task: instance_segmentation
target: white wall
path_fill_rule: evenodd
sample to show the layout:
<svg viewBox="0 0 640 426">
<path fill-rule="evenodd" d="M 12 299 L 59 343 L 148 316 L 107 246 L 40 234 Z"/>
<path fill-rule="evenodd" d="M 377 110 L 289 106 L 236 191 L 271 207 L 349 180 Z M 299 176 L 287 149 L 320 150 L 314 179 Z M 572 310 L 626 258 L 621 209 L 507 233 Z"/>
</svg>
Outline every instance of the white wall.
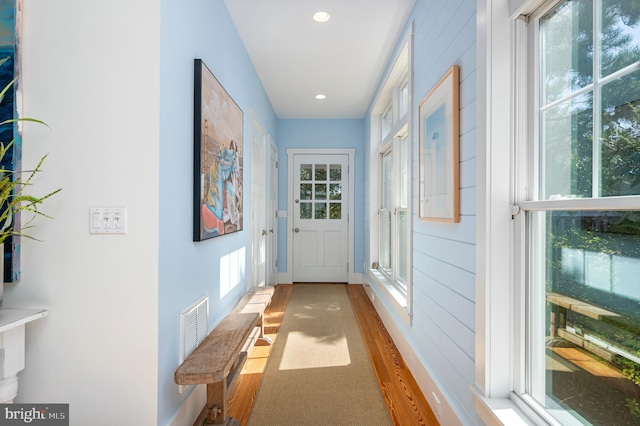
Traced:
<svg viewBox="0 0 640 426">
<path fill-rule="evenodd" d="M 19 375 L 20 387 L 17 402 L 70 404 L 71 425 L 152 425 L 157 423 L 158 274 L 159 114 L 159 2 L 150 0 L 127 1 L 25 0 L 23 20 L 23 84 L 24 114 L 47 121 L 51 129 L 27 124 L 23 134 L 24 166 L 33 166 L 42 154 L 50 152 L 42 175 L 32 190 L 38 194 L 61 186 L 64 190 L 46 203 L 44 210 L 56 219 L 39 221 L 35 234 L 45 242 L 23 241 L 22 283 L 8 286 L 5 296 L 5 306 L 46 308 L 50 315 L 27 326 L 26 369 Z M 129 232 L 125 235 L 89 236 L 88 223 L 90 206 L 127 206 Z"/>
</svg>

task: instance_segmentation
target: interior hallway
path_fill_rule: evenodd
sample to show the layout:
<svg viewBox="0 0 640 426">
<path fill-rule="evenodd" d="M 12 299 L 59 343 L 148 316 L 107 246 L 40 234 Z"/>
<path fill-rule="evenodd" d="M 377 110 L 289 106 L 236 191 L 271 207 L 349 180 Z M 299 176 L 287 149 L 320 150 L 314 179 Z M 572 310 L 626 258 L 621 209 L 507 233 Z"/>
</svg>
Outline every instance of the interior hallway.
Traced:
<svg viewBox="0 0 640 426">
<path fill-rule="evenodd" d="M 347 291 L 364 339 L 367 349 L 393 424 L 401 426 L 412 425 L 435 425 L 439 424 L 417 384 L 404 362 L 394 343 L 368 297 L 365 288 L 361 285 L 346 285 Z M 262 375 L 268 360 L 272 346 L 254 346 L 229 399 L 229 415 L 235 418 L 243 425 L 247 422 L 253 401 L 257 393 Z M 265 312 L 265 334 L 275 341 L 288 302 L 295 284 L 290 285 L 278 284 L 271 303 Z M 205 413 L 204 408 L 194 425 L 200 425 L 204 419 Z M 329 412 L 331 407 L 325 407 Z M 324 413 L 318 413 L 321 417 Z"/>
</svg>

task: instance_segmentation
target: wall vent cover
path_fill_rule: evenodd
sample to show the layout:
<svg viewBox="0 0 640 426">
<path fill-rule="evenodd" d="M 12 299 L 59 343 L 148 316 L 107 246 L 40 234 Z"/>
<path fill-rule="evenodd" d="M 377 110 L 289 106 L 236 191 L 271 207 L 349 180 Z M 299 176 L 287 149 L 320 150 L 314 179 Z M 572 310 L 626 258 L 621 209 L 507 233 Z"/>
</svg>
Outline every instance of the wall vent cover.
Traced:
<svg viewBox="0 0 640 426">
<path fill-rule="evenodd" d="M 205 296 L 184 310 L 180 315 L 180 342 L 179 365 L 189 356 L 206 337 L 208 333 L 208 321 L 209 303 L 208 296 Z M 179 393 L 183 393 L 189 386 L 179 385 L 178 389 Z"/>
</svg>

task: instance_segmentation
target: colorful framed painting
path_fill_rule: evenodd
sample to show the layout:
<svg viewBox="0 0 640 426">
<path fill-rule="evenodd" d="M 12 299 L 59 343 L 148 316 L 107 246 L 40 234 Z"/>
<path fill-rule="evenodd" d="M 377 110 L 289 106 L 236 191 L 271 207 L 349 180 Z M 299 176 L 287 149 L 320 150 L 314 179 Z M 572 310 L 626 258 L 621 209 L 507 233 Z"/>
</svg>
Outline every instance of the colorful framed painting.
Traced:
<svg viewBox="0 0 640 426">
<path fill-rule="evenodd" d="M 194 120 L 194 216 L 193 241 L 200 241 L 243 230 L 243 112 L 207 67 L 201 59 L 195 59 Z"/>
<path fill-rule="evenodd" d="M 20 74 L 20 48 L 22 0 L 0 0 L 0 60 L 4 60 L 0 66 L 0 88 L 4 88 Z M 13 146 L 4 156 L 0 165 L 2 169 L 16 171 L 21 169 L 21 159 L 22 145 L 20 128 L 17 123 L 0 126 L 0 141 L 6 145 L 13 140 Z M 21 279 L 20 257 L 20 236 L 10 236 L 5 241 L 2 249 L 4 270 L 2 272 L 3 282 L 15 282 Z M 20 80 L 18 79 L 6 93 L 0 105 L 0 122 L 21 117 L 18 109 L 20 93 Z M 13 217 L 13 228 L 21 228 L 21 219 L 19 213 Z"/>
<path fill-rule="evenodd" d="M 459 66 L 453 66 L 424 98 L 419 105 L 419 219 L 433 221 L 459 223 L 459 84 Z"/>
</svg>

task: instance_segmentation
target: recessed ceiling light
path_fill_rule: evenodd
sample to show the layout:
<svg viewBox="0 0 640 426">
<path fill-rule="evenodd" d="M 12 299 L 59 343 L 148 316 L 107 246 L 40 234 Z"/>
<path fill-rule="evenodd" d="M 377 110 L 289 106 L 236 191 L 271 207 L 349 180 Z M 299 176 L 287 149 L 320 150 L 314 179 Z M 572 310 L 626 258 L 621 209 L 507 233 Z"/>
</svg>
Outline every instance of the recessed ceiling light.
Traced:
<svg viewBox="0 0 640 426">
<path fill-rule="evenodd" d="M 315 13 L 314 13 L 313 17 L 314 21 L 321 23 L 327 22 L 330 18 L 331 17 L 329 13 L 325 11 L 319 11 Z"/>
<path fill-rule="evenodd" d="M 324 100 L 326 97 L 326 95 L 322 94 L 318 94 L 314 97 L 319 100 Z"/>
</svg>

